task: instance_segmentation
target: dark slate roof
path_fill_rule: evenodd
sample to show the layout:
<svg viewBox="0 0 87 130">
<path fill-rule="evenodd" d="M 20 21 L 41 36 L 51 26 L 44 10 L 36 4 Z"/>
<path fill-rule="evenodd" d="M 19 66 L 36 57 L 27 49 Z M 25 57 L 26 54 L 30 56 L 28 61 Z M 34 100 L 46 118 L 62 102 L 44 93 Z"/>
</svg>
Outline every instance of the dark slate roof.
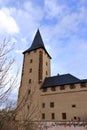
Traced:
<svg viewBox="0 0 87 130">
<path fill-rule="evenodd" d="M 71 84 L 85 82 L 87 82 L 87 80 L 81 80 L 77 78 L 70 74 L 66 74 L 62 75 L 59 75 L 51 77 L 46 77 L 41 87 L 42 88 L 46 88 L 50 87 L 59 86 Z"/>
<path fill-rule="evenodd" d="M 80 81 L 82 82 L 80 83 L 87 82 L 87 79 L 84 79 Z"/>
<path fill-rule="evenodd" d="M 43 48 L 50 58 L 52 57 L 50 56 L 45 48 L 41 35 L 39 29 L 38 29 L 33 41 L 31 47 L 23 52 L 23 54 L 27 52 L 28 52 L 41 48 Z"/>
</svg>

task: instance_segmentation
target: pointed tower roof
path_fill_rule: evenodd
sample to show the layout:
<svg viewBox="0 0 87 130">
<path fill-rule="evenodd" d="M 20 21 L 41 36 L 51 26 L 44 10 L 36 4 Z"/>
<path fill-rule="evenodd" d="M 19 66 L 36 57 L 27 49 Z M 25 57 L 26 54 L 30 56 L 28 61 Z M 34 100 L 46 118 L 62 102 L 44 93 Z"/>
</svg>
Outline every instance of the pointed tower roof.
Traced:
<svg viewBox="0 0 87 130">
<path fill-rule="evenodd" d="M 52 57 L 50 56 L 45 48 L 41 35 L 39 29 L 38 29 L 35 36 L 33 41 L 31 47 L 23 52 L 23 54 L 27 52 L 28 52 L 41 48 L 43 48 L 50 58 Z"/>
</svg>

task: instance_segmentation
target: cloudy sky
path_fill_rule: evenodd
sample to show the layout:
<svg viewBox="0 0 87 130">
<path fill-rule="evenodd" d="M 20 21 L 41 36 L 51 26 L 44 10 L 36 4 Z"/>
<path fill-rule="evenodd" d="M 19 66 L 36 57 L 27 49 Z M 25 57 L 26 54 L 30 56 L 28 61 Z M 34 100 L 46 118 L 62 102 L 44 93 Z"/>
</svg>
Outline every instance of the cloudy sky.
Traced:
<svg viewBox="0 0 87 130">
<path fill-rule="evenodd" d="M 30 47 L 31 44 L 37 30 L 39 28 L 40 31 L 46 48 L 52 58 L 51 63 L 51 75 L 55 75 L 59 73 L 61 74 L 70 73 L 77 77 L 81 79 L 86 79 L 87 77 L 87 0 L 0 0 L 0 37 L 2 40 L 4 36 L 5 37 L 13 42 L 15 42 L 15 48 L 13 54 L 14 55 L 16 59 L 15 68 L 20 67 L 21 69 L 23 56 L 22 53 L 23 51 Z"/>
</svg>

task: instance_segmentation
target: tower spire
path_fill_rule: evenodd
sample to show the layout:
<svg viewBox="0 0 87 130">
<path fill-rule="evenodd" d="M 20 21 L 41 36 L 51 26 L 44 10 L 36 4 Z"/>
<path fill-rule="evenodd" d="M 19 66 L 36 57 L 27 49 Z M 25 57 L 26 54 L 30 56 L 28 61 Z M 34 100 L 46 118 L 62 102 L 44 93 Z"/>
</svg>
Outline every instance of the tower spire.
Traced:
<svg viewBox="0 0 87 130">
<path fill-rule="evenodd" d="M 38 29 L 35 36 L 33 41 L 29 49 L 25 50 L 23 53 L 23 54 L 27 52 L 30 52 L 37 49 L 42 48 L 43 48 L 50 58 L 51 58 L 46 49 L 45 48 L 41 35 L 39 29 Z"/>
</svg>

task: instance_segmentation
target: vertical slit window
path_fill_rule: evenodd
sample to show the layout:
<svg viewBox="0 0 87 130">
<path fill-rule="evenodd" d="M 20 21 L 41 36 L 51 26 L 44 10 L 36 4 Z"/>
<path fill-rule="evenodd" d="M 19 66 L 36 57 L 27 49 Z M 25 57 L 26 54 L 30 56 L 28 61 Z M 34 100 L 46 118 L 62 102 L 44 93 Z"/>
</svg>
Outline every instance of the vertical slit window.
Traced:
<svg viewBox="0 0 87 130">
<path fill-rule="evenodd" d="M 43 69 L 43 52 L 41 50 L 39 53 L 39 64 L 38 77 L 39 83 L 43 82 L 42 81 L 42 77 Z"/>
</svg>

